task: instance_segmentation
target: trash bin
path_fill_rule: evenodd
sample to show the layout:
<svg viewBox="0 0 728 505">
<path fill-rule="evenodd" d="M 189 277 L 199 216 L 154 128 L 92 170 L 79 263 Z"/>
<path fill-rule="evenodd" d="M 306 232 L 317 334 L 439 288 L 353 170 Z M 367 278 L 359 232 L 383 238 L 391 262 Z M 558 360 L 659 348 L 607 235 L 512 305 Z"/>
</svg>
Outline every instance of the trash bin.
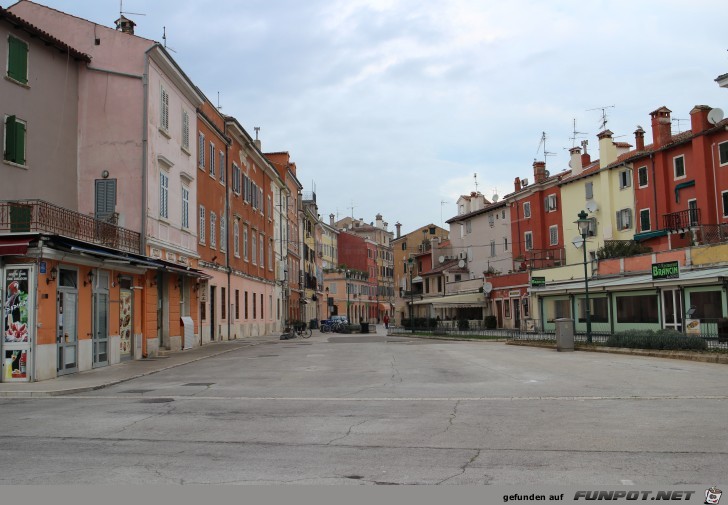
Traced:
<svg viewBox="0 0 728 505">
<path fill-rule="evenodd" d="M 369 331 L 369 323 L 367 322 L 362 322 L 360 323 L 361 329 L 361 333 L 368 333 Z"/>
<path fill-rule="evenodd" d="M 720 318 L 717 323 L 718 331 L 718 342 L 728 342 L 728 318 Z"/>
<path fill-rule="evenodd" d="M 564 351 L 574 351 L 574 336 L 573 319 L 567 318 L 560 318 L 555 320 L 556 328 L 556 341 L 557 351 L 563 352 Z"/>
<path fill-rule="evenodd" d="M 312 329 L 318 329 L 318 320 L 316 319 L 311 319 L 309 324 L 309 328 Z"/>
</svg>

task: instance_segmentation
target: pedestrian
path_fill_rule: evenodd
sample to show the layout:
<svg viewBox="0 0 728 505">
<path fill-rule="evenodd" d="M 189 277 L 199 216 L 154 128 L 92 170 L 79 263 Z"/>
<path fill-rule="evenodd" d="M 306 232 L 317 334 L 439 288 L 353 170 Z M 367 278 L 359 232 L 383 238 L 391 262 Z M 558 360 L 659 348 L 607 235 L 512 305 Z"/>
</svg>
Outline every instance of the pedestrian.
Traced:
<svg viewBox="0 0 728 505">
<path fill-rule="evenodd" d="M 383 320 L 385 325 L 385 329 L 388 329 L 389 318 L 387 314 L 385 314 Z"/>
</svg>

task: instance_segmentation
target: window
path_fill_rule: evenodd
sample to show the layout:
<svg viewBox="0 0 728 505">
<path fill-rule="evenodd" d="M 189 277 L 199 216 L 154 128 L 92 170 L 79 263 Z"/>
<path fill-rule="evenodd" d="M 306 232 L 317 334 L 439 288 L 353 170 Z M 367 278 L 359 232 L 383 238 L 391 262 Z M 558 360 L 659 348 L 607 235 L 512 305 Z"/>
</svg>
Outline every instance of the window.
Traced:
<svg viewBox="0 0 728 505">
<path fill-rule="evenodd" d="M 511 318 L 511 300 L 509 299 L 504 299 L 503 302 L 504 312 L 504 316 L 507 320 Z"/>
<path fill-rule="evenodd" d="M 638 168 L 638 183 L 640 188 L 646 187 L 648 184 L 648 174 L 646 165 Z"/>
<path fill-rule="evenodd" d="M 728 191 L 723 191 L 722 194 L 723 214 L 723 218 L 728 217 Z"/>
<path fill-rule="evenodd" d="M 264 269 L 265 264 L 264 247 L 265 243 L 264 238 L 265 237 L 261 234 L 259 238 L 259 249 L 260 247 L 259 256 L 259 266 Z"/>
<path fill-rule="evenodd" d="M 226 297 L 226 289 L 225 287 L 221 287 L 221 310 L 220 315 L 221 313 L 221 319 L 226 319 L 226 308 L 227 304 Z"/>
<path fill-rule="evenodd" d="M 189 115 L 187 111 L 183 109 L 182 116 L 182 125 L 181 138 L 182 146 L 185 150 L 189 150 L 190 144 L 190 126 Z"/>
<path fill-rule="evenodd" d="M 234 301 L 235 313 L 235 318 L 237 321 L 240 317 L 239 306 L 239 291 L 237 288 L 235 291 Z"/>
<path fill-rule="evenodd" d="M 643 232 L 650 231 L 651 227 L 650 216 L 650 209 L 641 209 L 640 212 L 640 230 Z"/>
<path fill-rule="evenodd" d="M 235 218 L 233 228 L 233 237 L 234 257 L 240 257 L 240 253 L 239 232 L 239 226 L 240 220 Z"/>
<path fill-rule="evenodd" d="M 210 248 L 216 248 L 217 244 L 216 233 L 217 235 L 217 217 L 215 213 L 211 211 L 210 216 Z"/>
<path fill-rule="evenodd" d="M 256 301 L 257 299 L 255 293 L 252 293 L 252 318 L 255 319 L 256 319 L 257 315 L 257 308 Z"/>
<path fill-rule="evenodd" d="M 690 292 L 690 305 L 697 307 L 697 312 L 693 314 L 693 318 L 698 319 L 717 319 L 723 317 L 722 310 L 722 297 L 720 289 L 711 291 Z"/>
<path fill-rule="evenodd" d="M 592 323 L 599 322 L 609 322 L 608 307 L 608 297 L 590 297 L 590 320 Z M 578 311 L 578 322 L 586 322 L 586 301 L 585 297 L 577 299 Z"/>
<path fill-rule="evenodd" d="M 674 179 L 680 179 L 686 177 L 685 163 L 684 156 L 682 155 L 673 159 L 674 167 Z"/>
<path fill-rule="evenodd" d="M 9 162 L 24 166 L 26 162 L 25 152 L 26 136 L 26 123 L 13 115 L 5 117 L 4 140 L 4 152 L 3 159 Z"/>
<path fill-rule="evenodd" d="M 159 213 L 160 217 L 165 218 L 169 218 L 168 207 L 168 201 L 169 181 L 169 177 L 163 170 L 160 174 L 160 192 Z"/>
<path fill-rule="evenodd" d="M 220 251 L 225 253 L 227 246 L 227 239 L 226 222 L 226 218 L 223 213 L 221 213 L 220 224 Z"/>
<path fill-rule="evenodd" d="M 658 297 L 654 294 L 649 295 L 616 296 L 616 319 L 618 323 L 659 323 L 658 312 Z"/>
<path fill-rule="evenodd" d="M 248 230 L 247 226 L 244 226 L 243 231 L 243 259 L 248 262 Z"/>
<path fill-rule="evenodd" d="M 234 162 L 232 165 L 232 188 L 234 193 L 240 195 L 240 169 Z"/>
<path fill-rule="evenodd" d="M 225 181 L 225 154 L 223 151 L 219 151 L 219 178 L 222 183 L 226 182 Z"/>
<path fill-rule="evenodd" d="M 257 237 L 254 231 L 252 234 L 251 232 L 251 261 L 253 265 L 257 264 Z"/>
<path fill-rule="evenodd" d="M 165 131 L 169 131 L 169 95 L 165 89 L 161 87 L 160 107 L 161 105 L 160 116 L 160 128 Z"/>
<path fill-rule="evenodd" d="M 699 211 L 697 201 L 698 200 L 692 199 L 688 201 L 688 208 L 689 214 L 690 226 L 698 226 L 700 221 L 699 216 Z"/>
<path fill-rule="evenodd" d="M 472 224 L 471 220 L 469 220 L 465 222 L 466 228 L 466 233 L 468 234 L 472 232 Z M 492 215 L 488 217 L 490 217 L 491 221 L 492 219 Z"/>
<path fill-rule="evenodd" d="M 531 207 L 530 202 L 525 202 L 523 205 L 523 210 L 524 218 L 530 218 L 531 216 Z"/>
<path fill-rule="evenodd" d="M 95 218 L 101 220 L 107 220 L 114 214 L 116 203 L 116 179 L 99 179 L 95 181 Z"/>
<path fill-rule="evenodd" d="M 209 148 L 209 172 L 210 176 L 215 177 L 216 174 L 215 169 L 215 147 L 213 142 L 210 142 Z"/>
<path fill-rule="evenodd" d="M 618 230 L 624 230 L 632 228 L 632 209 L 622 209 L 616 213 L 616 217 L 617 227 Z"/>
<path fill-rule="evenodd" d="M 496 243 L 493 239 L 490 243 L 490 256 L 492 257 L 496 256 Z"/>
<path fill-rule="evenodd" d="M 199 240 L 200 244 L 205 244 L 206 240 L 206 211 L 204 206 L 200 205 L 199 208 Z"/>
<path fill-rule="evenodd" d="M 545 199 L 545 208 L 547 212 L 551 212 L 556 210 L 557 208 L 557 198 L 556 194 L 550 194 L 552 195 L 548 195 Z"/>
<path fill-rule="evenodd" d="M 28 45 L 24 42 L 12 36 L 8 36 L 8 53 L 7 76 L 13 80 L 27 85 L 28 77 Z"/>
<path fill-rule="evenodd" d="M 593 199 L 593 182 L 587 182 L 585 185 L 585 196 L 587 200 Z"/>
<path fill-rule="evenodd" d="M 183 185 L 182 190 L 182 207 L 181 224 L 182 228 L 189 228 L 189 188 Z"/>
<path fill-rule="evenodd" d="M 490 227 L 494 227 L 494 222 L 495 216 L 492 214 L 491 213 L 488 217 L 488 219 Z"/>
<path fill-rule="evenodd" d="M 506 237 L 504 237 L 504 251 L 508 251 L 508 238 Z"/>
<path fill-rule="evenodd" d="M 571 318 L 571 302 L 567 299 L 560 299 L 550 300 L 546 299 L 544 302 L 545 317 L 548 322 L 552 322 L 560 318 Z"/>
<path fill-rule="evenodd" d="M 551 245 L 558 245 L 559 238 L 558 237 L 558 225 L 554 225 L 549 227 L 550 246 Z"/>
<path fill-rule="evenodd" d="M 198 138 L 198 165 L 201 169 L 205 169 L 205 137 L 203 133 L 199 133 Z"/>
<path fill-rule="evenodd" d="M 524 236 L 525 246 L 525 250 L 529 251 L 533 249 L 533 245 L 532 232 L 525 232 Z"/>
<path fill-rule="evenodd" d="M 721 166 L 727 164 L 728 164 L 728 142 L 724 142 L 718 145 L 719 155 L 719 162 Z"/>
<path fill-rule="evenodd" d="M 249 318 L 248 305 L 249 307 L 248 298 L 248 292 L 246 291 L 244 291 L 244 317 L 246 320 Z"/>
<path fill-rule="evenodd" d="M 269 239 L 268 256 L 268 267 L 271 272 L 273 269 L 273 254 L 274 246 L 273 239 Z"/>
<path fill-rule="evenodd" d="M 619 178 L 619 185 L 620 189 L 623 189 L 631 186 L 631 182 L 630 171 L 628 170 L 622 170 L 624 171 L 620 171 L 618 176 Z"/>
<path fill-rule="evenodd" d="M 528 298 L 524 298 L 522 299 L 523 311 L 523 316 L 526 318 L 530 317 L 529 316 L 529 300 Z"/>
</svg>

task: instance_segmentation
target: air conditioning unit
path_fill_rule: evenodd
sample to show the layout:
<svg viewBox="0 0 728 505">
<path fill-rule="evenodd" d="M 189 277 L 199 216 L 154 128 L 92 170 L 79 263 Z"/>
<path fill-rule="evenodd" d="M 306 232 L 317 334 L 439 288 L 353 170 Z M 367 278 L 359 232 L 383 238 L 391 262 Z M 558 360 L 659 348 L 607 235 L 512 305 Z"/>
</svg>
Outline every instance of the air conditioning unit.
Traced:
<svg viewBox="0 0 728 505">
<path fill-rule="evenodd" d="M 521 182 L 521 186 L 524 187 L 528 186 L 529 182 L 527 178 L 523 178 Z"/>
</svg>

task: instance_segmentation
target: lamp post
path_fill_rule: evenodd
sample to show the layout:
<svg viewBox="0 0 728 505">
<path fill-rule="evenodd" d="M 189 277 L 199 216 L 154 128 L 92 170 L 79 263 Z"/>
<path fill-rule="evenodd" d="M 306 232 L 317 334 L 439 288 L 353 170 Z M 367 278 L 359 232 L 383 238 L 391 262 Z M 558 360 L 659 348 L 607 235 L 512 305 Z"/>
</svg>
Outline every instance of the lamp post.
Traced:
<svg viewBox="0 0 728 505">
<path fill-rule="evenodd" d="M 350 275 L 350 270 L 346 269 L 346 278 L 347 300 L 347 324 L 351 324 L 350 315 L 350 287 L 349 283 Z"/>
<path fill-rule="evenodd" d="M 410 257 L 407 261 L 408 265 L 410 280 L 410 324 L 412 333 L 414 333 L 413 307 L 414 300 L 413 289 L 413 258 Z"/>
<path fill-rule="evenodd" d="M 585 288 L 585 296 L 586 332 L 587 343 L 592 343 L 590 308 L 588 280 L 587 262 L 586 239 L 588 235 L 590 225 L 590 221 L 586 212 L 582 210 L 578 215 L 578 219 L 576 222 L 580 234 L 582 238 L 582 242 L 584 266 Z"/>
</svg>

